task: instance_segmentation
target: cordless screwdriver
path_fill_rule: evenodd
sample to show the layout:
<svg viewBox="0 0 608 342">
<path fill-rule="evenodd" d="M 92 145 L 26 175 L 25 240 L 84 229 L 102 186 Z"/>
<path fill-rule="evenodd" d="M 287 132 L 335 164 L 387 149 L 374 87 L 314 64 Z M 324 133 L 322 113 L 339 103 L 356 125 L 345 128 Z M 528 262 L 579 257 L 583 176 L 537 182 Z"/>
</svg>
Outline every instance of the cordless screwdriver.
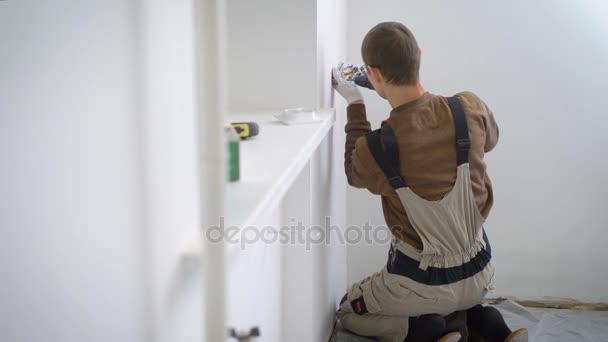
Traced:
<svg viewBox="0 0 608 342">
<path fill-rule="evenodd" d="M 343 63 L 338 64 L 338 71 L 342 77 L 347 81 L 352 82 L 361 87 L 367 88 L 373 90 L 373 86 L 368 78 L 367 71 L 365 65 L 361 66 L 351 64 Z M 332 84 L 335 85 L 336 84 L 335 80 L 332 74 Z"/>
</svg>

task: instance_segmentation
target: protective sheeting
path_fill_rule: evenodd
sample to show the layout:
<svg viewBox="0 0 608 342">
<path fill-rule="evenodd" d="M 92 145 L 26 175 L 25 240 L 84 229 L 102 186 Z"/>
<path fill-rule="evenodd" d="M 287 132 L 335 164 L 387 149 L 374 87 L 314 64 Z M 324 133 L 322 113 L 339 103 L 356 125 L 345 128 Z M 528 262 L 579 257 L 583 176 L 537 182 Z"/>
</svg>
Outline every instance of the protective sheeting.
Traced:
<svg viewBox="0 0 608 342">
<path fill-rule="evenodd" d="M 529 341 L 539 342 L 608 342 L 608 311 L 589 311 L 527 308 L 523 307 L 512 301 L 506 301 L 494 306 L 501 311 L 508 325 L 513 329 L 524 327 L 529 328 Z"/>
<path fill-rule="evenodd" d="M 529 341 L 534 342 L 608 342 L 608 311 L 590 311 L 525 308 L 512 301 L 505 301 L 494 306 L 500 310 L 509 326 L 513 330 L 524 327 L 529 329 Z M 361 342 L 376 341 L 373 339 L 356 336 L 342 329 L 338 323 L 330 342 Z"/>
</svg>

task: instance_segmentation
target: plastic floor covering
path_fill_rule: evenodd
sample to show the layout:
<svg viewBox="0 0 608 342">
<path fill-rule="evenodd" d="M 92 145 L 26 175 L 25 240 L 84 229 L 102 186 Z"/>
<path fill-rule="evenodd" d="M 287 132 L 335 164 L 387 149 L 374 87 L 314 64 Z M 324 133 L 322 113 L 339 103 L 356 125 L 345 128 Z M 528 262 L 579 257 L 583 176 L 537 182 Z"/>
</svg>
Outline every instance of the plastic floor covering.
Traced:
<svg viewBox="0 0 608 342">
<path fill-rule="evenodd" d="M 529 329 L 529 341 L 534 342 L 608 342 L 608 311 L 589 311 L 527 308 L 523 307 L 512 301 L 506 301 L 494 306 L 502 312 L 508 325 L 513 329 L 525 327 Z M 362 342 L 377 341 L 374 339 L 361 337 L 351 334 L 343 329 L 338 324 L 329 342 Z"/>
</svg>

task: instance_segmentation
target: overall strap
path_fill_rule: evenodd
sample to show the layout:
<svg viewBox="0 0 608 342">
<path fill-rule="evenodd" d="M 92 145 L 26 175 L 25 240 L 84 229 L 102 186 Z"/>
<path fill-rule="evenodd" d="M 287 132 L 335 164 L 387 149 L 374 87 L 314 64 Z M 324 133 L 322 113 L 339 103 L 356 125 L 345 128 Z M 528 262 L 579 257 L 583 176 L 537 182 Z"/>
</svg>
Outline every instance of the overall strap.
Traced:
<svg viewBox="0 0 608 342">
<path fill-rule="evenodd" d="M 467 119 L 462 104 L 457 96 L 447 97 L 448 104 L 451 110 L 455 127 L 456 142 L 457 164 L 459 166 L 468 162 L 468 157 L 470 146 L 470 141 L 468 131 Z"/>
<path fill-rule="evenodd" d="M 366 135 L 366 138 L 370 151 L 376 162 L 379 166 L 388 180 L 389 184 L 395 189 L 403 188 L 407 186 L 400 174 L 400 166 L 399 151 L 396 139 L 392 129 L 387 123 L 380 129 L 374 130 Z"/>
</svg>

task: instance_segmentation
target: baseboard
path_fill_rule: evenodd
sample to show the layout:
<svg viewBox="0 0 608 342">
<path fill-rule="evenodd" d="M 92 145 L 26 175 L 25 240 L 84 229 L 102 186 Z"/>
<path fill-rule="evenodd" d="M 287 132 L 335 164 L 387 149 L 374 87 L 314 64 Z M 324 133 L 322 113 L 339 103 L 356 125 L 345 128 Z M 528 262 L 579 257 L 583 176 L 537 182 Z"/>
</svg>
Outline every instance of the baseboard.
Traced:
<svg viewBox="0 0 608 342">
<path fill-rule="evenodd" d="M 578 310 L 601 311 L 608 311 L 608 303 L 596 302 L 597 303 L 588 302 L 584 302 L 568 298 L 562 298 L 546 297 L 538 299 L 524 299 L 513 297 L 500 297 L 498 298 L 490 298 L 486 299 L 486 304 L 497 304 L 506 300 L 511 300 L 525 307 L 561 309 Z"/>
</svg>

